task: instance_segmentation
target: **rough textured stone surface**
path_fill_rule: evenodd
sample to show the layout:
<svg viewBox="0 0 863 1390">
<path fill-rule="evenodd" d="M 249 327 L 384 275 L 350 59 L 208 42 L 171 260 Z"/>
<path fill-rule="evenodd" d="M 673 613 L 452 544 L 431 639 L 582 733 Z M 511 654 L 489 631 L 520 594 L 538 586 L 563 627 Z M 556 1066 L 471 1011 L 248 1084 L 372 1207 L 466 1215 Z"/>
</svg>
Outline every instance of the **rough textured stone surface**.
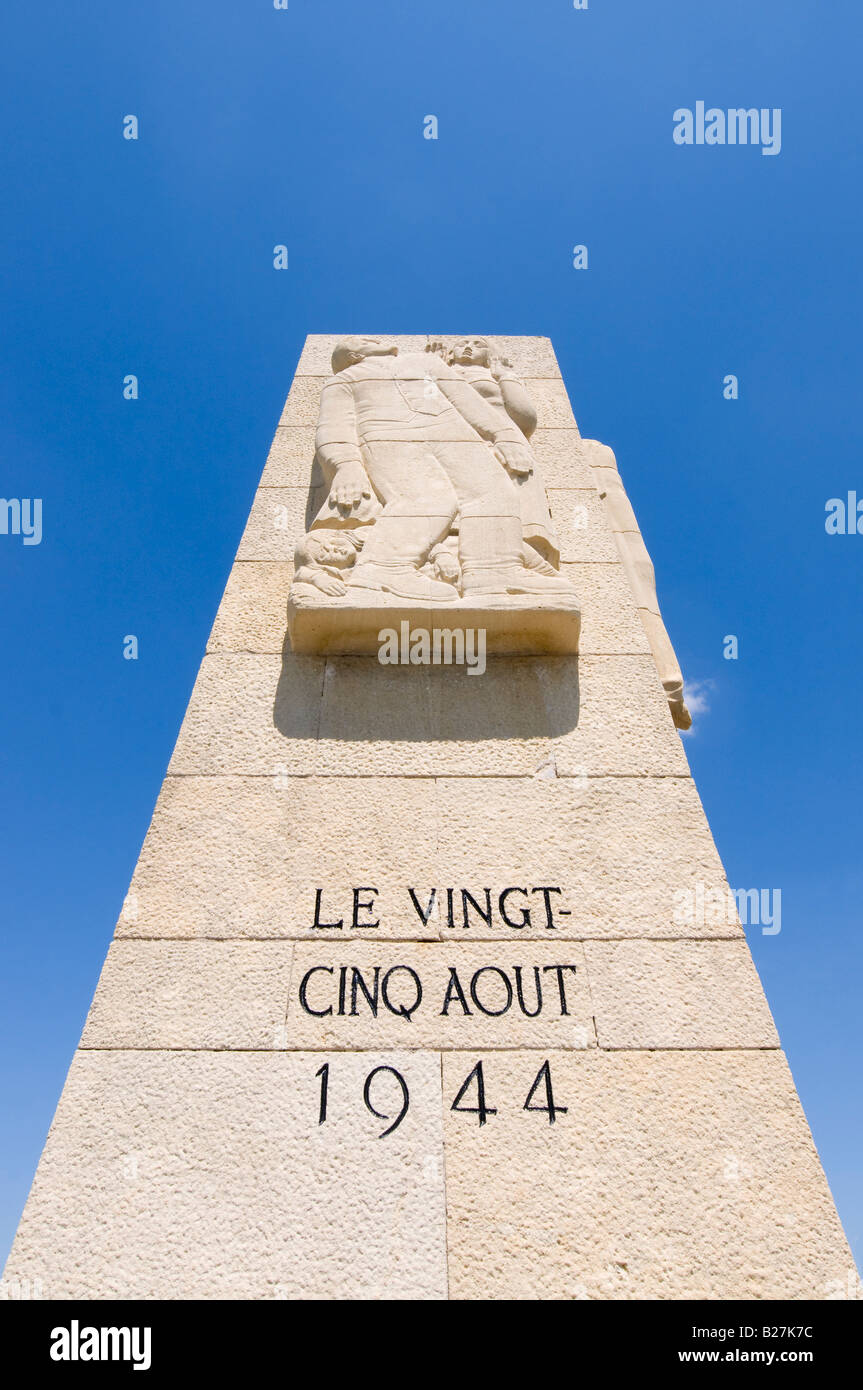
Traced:
<svg viewBox="0 0 863 1390">
<path fill-rule="evenodd" d="M 269 487 L 260 489 L 256 496 L 237 555 L 237 561 L 271 561 L 292 562 L 296 545 L 322 498 L 322 489 L 311 489 L 307 486 L 295 487 Z"/>
<path fill-rule="evenodd" d="M 582 947 L 571 944 L 497 942 L 495 948 L 449 943 L 410 943 L 302 944 L 296 946 L 287 1021 L 287 1047 L 329 1049 L 432 1048 L 439 1050 L 473 1046 L 487 1048 L 583 1048 L 595 1045 L 595 1035 Z M 371 1001 L 354 975 L 358 970 Z M 304 1009 L 299 989 L 306 980 Z M 341 968 L 346 967 L 342 997 Z"/>
<path fill-rule="evenodd" d="M 587 942 L 586 947 L 558 938 L 499 941 L 494 948 L 465 942 L 460 896 L 455 898 L 455 930 L 446 928 L 446 898 L 440 898 L 446 944 L 374 941 L 368 928 L 354 941 L 343 941 L 344 931 L 315 931 L 316 940 L 293 947 L 290 942 L 119 940 L 110 949 L 84 1031 L 82 1048 L 292 1049 L 457 1048 L 579 1048 L 595 1044 L 594 1029 L 602 1048 L 774 1048 L 779 1040 L 744 942 L 644 941 Z M 471 902 L 466 911 L 472 921 L 480 915 Z M 486 906 L 482 890 L 474 890 L 474 901 Z M 299 989 L 310 970 L 304 1003 Z"/>
<path fill-rule="evenodd" d="M 617 467 L 614 453 L 608 446 L 592 440 L 584 440 L 583 445 L 585 456 L 593 468 L 596 485 L 603 499 L 607 517 L 615 536 L 625 573 L 651 646 L 658 673 L 667 697 L 670 713 L 676 727 L 684 731 L 691 727 L 691 715 L 685 703 L 683 675 L 669 634 L 661 617 L 653 564 L 637 526 L 635 516 Z"/>
<path fill-rule="evenodd" d="M 279 428 L 285 428 L 295 426 L 315 426 L 317 422 L 320 393 L 323 386 L 328 379 L 328 375 L 316 376 L 296 376 L 289 391 L 284 410 L 279 422 Z"/>
<path fill-rule="evenodd" d="M 583 442 L 574 429 L 570 428 L 538 428 L 531 437 L 531 446 L 540 463 L 545 484 L 548 489 L 581 489 L 592 491 L 596 489 L 595 471 L 585 450 Z"/>
<path fill-rule="evenodd" d="M 316 747 L 325 664 L 321 659 L 286 654 L 284 661 L 272 656 L 221 654 L 207 656 L 202 663 L 168 771 L 174 773 L 221 773 L 242 772 L 275 777 L 280 770 L 308 774 L 316 771 Z"/>
<path fill-rule="evenodd" d="M 559 378 L 530 378 L 525 381 L 537 410 L 537 429 L 564 429 L 576 430 L 577 428 L 570 401 L 563 383 Z"/>
<path fill-rule="evenodd" d="M 424 926 L 409 898 L 407 887 L 423 888 L 438 881 L 435 782 L 422 779 L 388 779 L 284 777 L 277 773 L 274 777 L 168 777 L 164 783 L 116 932 L 123 937 L 299 938 L 313 936 L 316 889 L 322 889 L 323 920 L 346 920 L 345 935 L 351 935 L 353 888 L 368 884 L 380 890 L 379 937 L 438 937 L 437 919 Z M 423 833 L 415 838 L 405 834 L 406 825 L 422 825 Z"/>
<path fill-rule="evenodd" d="M 553 755 L 560 775 L 654 775 L 688 775 L 689 769 L 681 742 L 669 718 L 667 706 L 651 656 L 585 656 L 576 662 L 564 658 L 537 663 L 537 672 L 553 738 Z"/>
<path fill-rule="evenodd" d="M 373 659 L 347 658 L 328 661 L 320 729 L 319 771 L 335 775 L 350 769 L 365 775 L 472 774 L 500 775 L 533 773 L 549 747 L 549 729 L 533 659 L 491 662 L 484 676 L 474 678 L 463 668 L 436 668 L 380 667 Z M 370 700 L 369 667 L 374 668 L 374 695 Z"/>
<path fill-rule="evenodd" d="M 537 773 L 553 755 L 563 776 L 586 768 L 589 775 L 688 772 L 684 755 L 669 719 L 650 657 L 624 656 L 493 661 L 482 678 L 473 678 L 462 668 L 380 668 L 371 706 L 363 659 L 328 661 L 320 735 L 320 772 L 346 771 L 346 741 L 356 741 L 350 751 L 352 770 L 366 774 L 505 775 Z"/>
<path fill-rule="evenodd" d="M 323 485 L 323 477 L 315 463 L 315 430 L 313 426 L 294 426 L 277 428 L 260 482 L 261 487 L 291 488 Z M 590 466 L 585 458 L 585 466 Z"/>
<path fill-rule="evenodd" d="M 320 886 L 328 913 L 334 903 L 350 932 L 353 887 L 369 883 L 380 891 L 379 935 L 414 939 L 453 935 L 436 915 L 424 927 L 407 893 L 410 886 L 426 904 L 434 887 L 444 905 L 446 888 L 490 889 L 495 900 L 510 885 L 561 887 L 558 900 L 569 916 L 554 913 L 556 938 L 623 937 L 734 936 L 741 928 L 707 913 L 682 926 L 676 908 L 681 896 L 694 902 L 698 884 L 713 902 L 728 887 L 692 781 L 684 778 L 324 778 L 276 775 L 272 777 L 168 777 L 164 784 L 117 929 L 119 937 L 309 938 L 313 933 L 315 890 Z M 472 915 L 469 938 L 543 938 L 548 929 L 540 895 L 536 895 L 530 921 L 517 933 L 495 912 L 492 927 Z M 418 836 L 405 835 L 406 825 L 422 825 Z"/>
<path fill-rule="evenodd" d="M 562 662 L 547 662 L 539 672 L 555 733 L 555 757 L 560 775 L 580 775 L 586 767 L 589 775 L 617 774 L 688 776 L 690 770 L 681 741 L 668 719 L 667 705 L 651 658 L 645 655 L 621 656 L 587 655 L 579 661 L 579 708 L 577 725 L 557 733 L 558 726 L 568 723 L 567 714 L 572 705 L 571 677 Z M 593 752 L 593 729 L 602 725 L 602 752 Z M 609 692 L 613 685 L 615 694 L 612 702 Z"/>
<path fill-rule="evenodd" d="M 617 544 L 608 522 L 603 502 L 596 491 L 591 489 L 557 489 L 549 486 L 548 495 L 552 520 L 558 536 L 562 561 L 596 561 L 620 563 Z"/>
<path fill-rule="evenodd" d="M 555 1104 L 569 1107 L 551 1126 L 546 1114 L 525 1112 L 522 1107 L 543 1056 L 489 1052 L 484 1058 L 486 1101 L 499 1112 L 480 1128 L 477 1116 L 451 1111 L 452 1102 L 477 1060 L 477 1053 L 443 1055 L 450 1298 L 461 1299 L 752 1299 L 823 1298 L 849 1274 L 851 1260 L 785 1061 L 779 1052 L 553 1053 L 549 1058 Z"/>
<path fill-rule="evenodd" d="M 587 942 L 586 954 L 599 1043 L 604 1048 L 775 1048 L 780 1044 L 749 950 L 744 941 L 653 941 Z"/>
<path fill-rule="evenodd" d="M 561 568 L 578 592 L 582 608 L 582 618 L 579 651 L 582 656 L 597 655 L 617 655 L 649 652 L 649 645 L 643 625 L 633 604 L 620 567 L 615 564 L 591 563 L 564 563 Z"/>
<path fill-rule="evenodd" d="M 674 919 L 677 902 L 694 896 L 698 883 L 717 898 L 725 886 L 725 877 L 694 786 L 689 778 L 589 777 L 486 778 L 440 779 L 437 784 L 440 810 L 437 829 L 440 869 L 447 883 L 488 886 L 496 893 L 509 884 L 561 886 L 560 904 L 572 913 L 570 917 L 557 916 L 556 934 L 562 937 L 658 937 L 742 935 L 739 925 L 704 919 L 684 928 Z M 509 936 L 511 931 L 496 918 L 491 933 L 480 923 L 472 923 L 471 936 Z M 543 913 L 535 911 L 525 934 L 542 938 L 546 933 Z"/>
<path fill-rule="evenodd" d="M 293 574 L 293 564 L 286 560 L 238 564 L 233 567 L 209 638 L 207 650 L 211 652 L 248 652 L 281 654 L 285 643 L 285 614 L 288 594 Z"/>
<path fill-rule="evenodd" d="M 326 1122 L 318 1124 L 323 1055 L 171 1052 L 79 1053 L 72 1066 L 5 1276 L 42 1279 L 45 1298 L 196 1299 L 435 1299 L 447 1296 L 439 1058 L 430 1054 L 341 1054 L 331 1059 Z M 383 1064 L 401 1069 L 409 1085 L 410 1109 L 401 1126 L 385 1139 L 378 1138 L 385 1125 L 363 1105 L 363 1085 L 371 1069 Z M 379 1111 L 395 1105 L 399 1095 L 391 1077 L 378 1076 L 371 1098 Z"/>
<path fill-rule="evenodd" d="M 85 1028 L 81 1047 L 97 1049 L 266 1049 L 284 1046 L 283 1033 L 291 976 L 292 946 L 288 943 L 141 940 L 114 942 L 109 950 Z"/>
</svg>

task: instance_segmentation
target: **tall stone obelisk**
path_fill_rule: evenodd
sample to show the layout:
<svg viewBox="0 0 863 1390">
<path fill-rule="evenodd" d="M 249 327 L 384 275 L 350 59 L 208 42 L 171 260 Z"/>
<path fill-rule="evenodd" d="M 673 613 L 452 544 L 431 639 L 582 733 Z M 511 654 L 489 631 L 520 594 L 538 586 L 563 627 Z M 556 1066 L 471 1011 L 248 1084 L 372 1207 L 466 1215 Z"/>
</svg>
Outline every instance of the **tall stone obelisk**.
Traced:
<svg viewBox="0 0 863 1390">
<path fill-rule="evenodd" d="M 714 1298 L 828 1298 L 846 1286 L 853 1263 L 739 923 L 676 728 L 688 719 L 646 552 L 609 450 L 580 438 L 548 340 L 420 338 L 308 338 L 7 1268 L 6 1281 L 40 1281 L 45 1298 Z"/>
</svg>

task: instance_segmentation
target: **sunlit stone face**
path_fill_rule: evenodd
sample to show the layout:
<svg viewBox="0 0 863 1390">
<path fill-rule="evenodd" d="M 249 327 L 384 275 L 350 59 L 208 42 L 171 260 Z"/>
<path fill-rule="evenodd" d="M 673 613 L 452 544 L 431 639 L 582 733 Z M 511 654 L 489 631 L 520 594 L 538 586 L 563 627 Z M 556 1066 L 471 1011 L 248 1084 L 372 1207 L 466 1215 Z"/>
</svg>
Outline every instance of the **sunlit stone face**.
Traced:
<svg viewBox="0 0 863 1390">
<path fill-rule="evenodd" d="M 453 361 L 459 365 L 478 365 L 487 367 L 489 363 L 489 346 L 487 340 L 482 337 L 470 337 L 459 340 L 453 347 Z"/>
</svg>

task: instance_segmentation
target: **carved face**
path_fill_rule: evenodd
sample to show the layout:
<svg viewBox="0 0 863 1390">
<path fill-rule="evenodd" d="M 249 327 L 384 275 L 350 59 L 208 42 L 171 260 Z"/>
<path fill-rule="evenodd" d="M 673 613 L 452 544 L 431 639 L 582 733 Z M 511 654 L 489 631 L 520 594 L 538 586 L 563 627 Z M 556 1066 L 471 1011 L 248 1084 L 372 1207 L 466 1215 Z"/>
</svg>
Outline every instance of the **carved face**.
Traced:
<svg viewBox="0 0 863 1390">
<path fill-rule="evenodd" d="M 306 537 L 305 547 L 310 558 L 315 563 L 341 568 L 348 568 L 356 559 L 356 548 L 347 536 L 339 532 L 320 533 Z"/>
<path fill-rule="evenodd" d="M 361 336 L 354 340 L 358 345 L 356 349 L 358 356 L 363 357 L 377 355 L 395 355 L 399 352 L 397 345 L 390 340 L 380 339 L 375 337 Z"/>
<path fill-rule="evenodd" d="M 459 340 L 455 343 L 452 350 L 452 360 L 458 365 L 473 365 L 488 367 L 490 353 L 488 341 L 482 337 L 470 337 Z"/>
<path fill-rule="evenodd" d="M 370 356 L 381 355 L 397 355 L 398 347 L 393 341 L 370 336 L 357 335 L 343 338 L 336 346 L 332 355 L 332 365 L 334 374 Z"/>
</svg>

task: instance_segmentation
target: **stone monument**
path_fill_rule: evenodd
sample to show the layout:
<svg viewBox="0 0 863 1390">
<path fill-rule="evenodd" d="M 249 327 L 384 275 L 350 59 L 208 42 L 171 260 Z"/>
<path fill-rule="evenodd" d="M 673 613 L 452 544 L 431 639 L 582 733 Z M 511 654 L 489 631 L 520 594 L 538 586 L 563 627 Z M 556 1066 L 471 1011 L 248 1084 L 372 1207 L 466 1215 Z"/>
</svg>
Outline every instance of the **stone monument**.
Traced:
<svg viewBox="0 0 863 1390">
<path fill-rule="evenodd" d="M 679 666 L 659 612 L 653 570 L 610 449 L 580 437 L 547 339 L 311 336 L 306 343 L 6 1271 L 6 1280 L 39 1280 L 46 1298 L 147 1299 L 770 1299 L 840 1297 L 854 1268 L 675 728 L 689 726 Z"/>
</svg>

